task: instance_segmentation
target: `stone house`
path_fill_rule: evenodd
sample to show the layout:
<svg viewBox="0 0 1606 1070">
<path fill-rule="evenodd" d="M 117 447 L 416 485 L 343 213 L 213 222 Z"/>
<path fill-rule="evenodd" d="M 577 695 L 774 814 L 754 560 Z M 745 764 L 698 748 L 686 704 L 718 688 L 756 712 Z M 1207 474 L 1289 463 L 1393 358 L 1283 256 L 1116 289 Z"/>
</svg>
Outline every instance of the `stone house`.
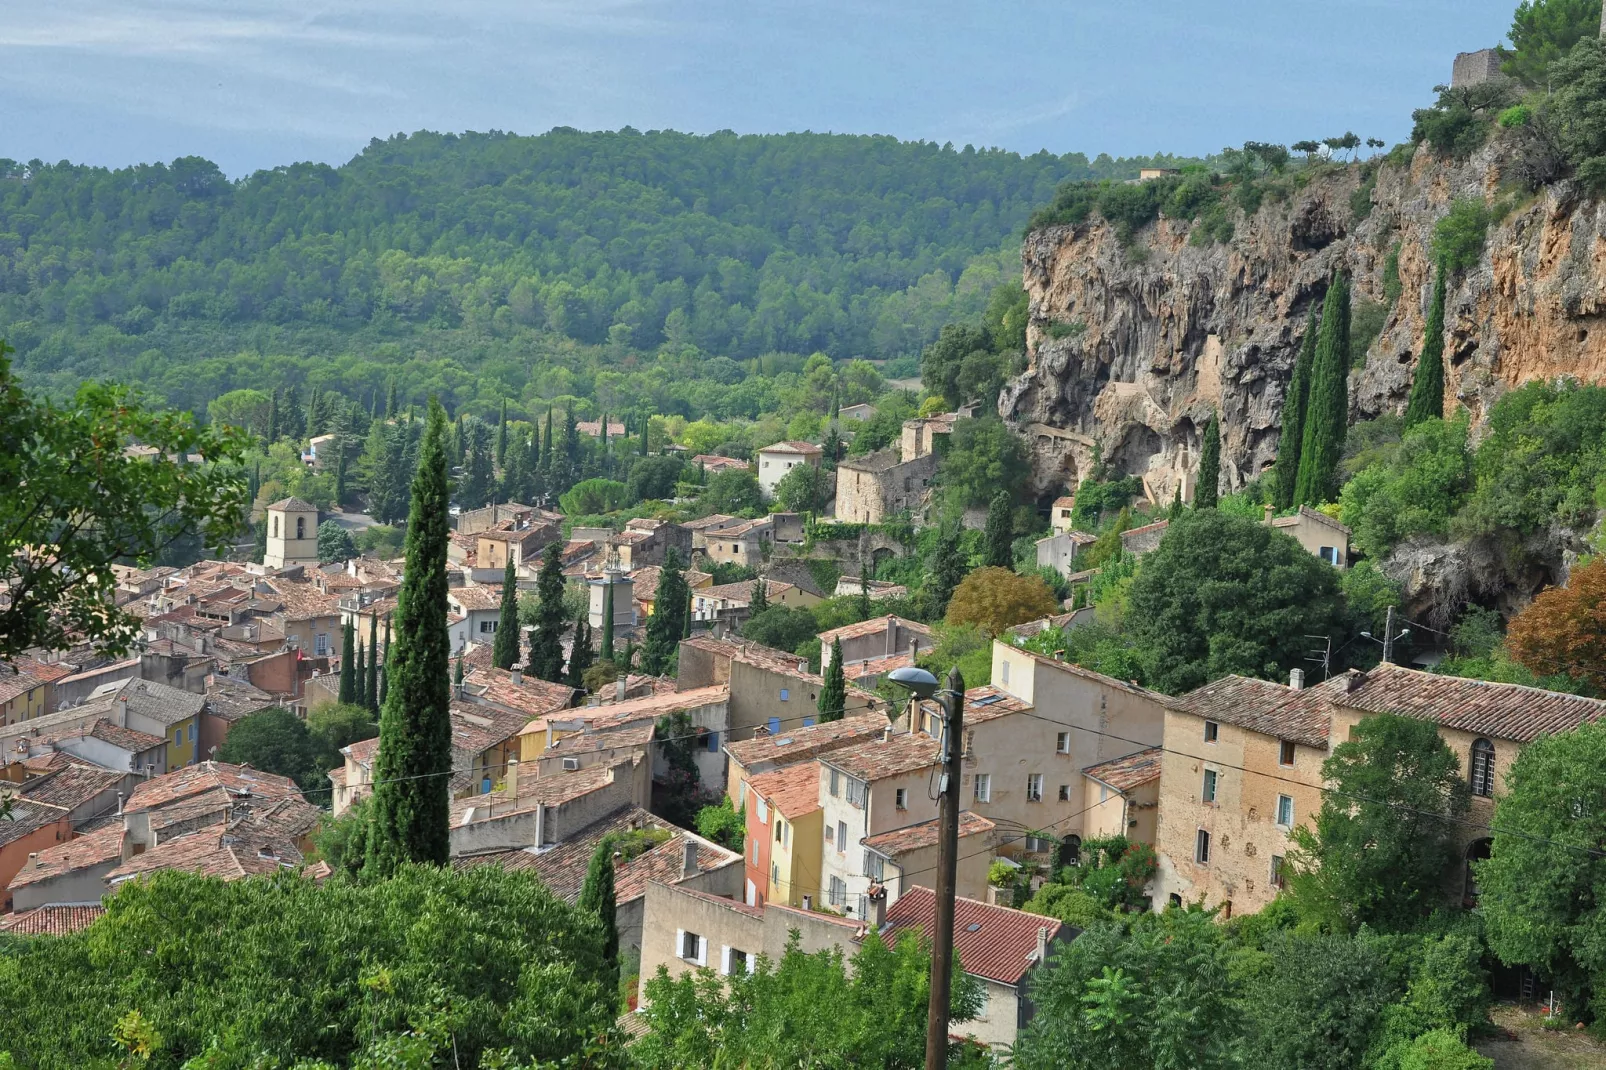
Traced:
<svg viewBox="0 0 1606 1070">
<path fill-rule="evenodd" d="M 539 571 L 541 556 L 547 545 L 562 540 L 561 530 L 556 523 L 526 519 L 512 522 L 515 526 L 511 528 L 503 525 L 480 531 L 476 534 L 476 549 L 474 565 L 477 570 L 504 570 L 509 559 L 513 561 L 516 573 L 531 578 Z"/>
<path fill-rule="evenodd" d="M 1084 785 L 1084 798 L 1090 799 L 1091 807 L 1084 822 L 1084 832 L 1088 839 L 1122 836 L 1132 841 L 1155 844 L 1161 769 L 1161 748 L 1155 747 L 1088 767 L 1082 773 L 1090 783 Z"/>
<path fill-rule="evenodd" d="M 1050 510 L 1050 521 L 1051 531 L 1056 534 L 1073 530 L 1074 526 L 1072 521 L 1075 501 L 1075 495 L 1060 496 L 1052 504 Z"/>
<path fill-rule="evenodd" d="M 842 407 L 837 411 L 837 419 L 845 421 L 867 421 L 873 417 L 875 410 L 874 405 L 866 402 Z"/>
<path fill-rule="evenodd" d="M 1169 526 L 1169 520 L 1161 520 L 1149 524 L 1123 531 L 1120 536 L 1123 551 L 1139 556 L 1156 548 L 1160 545 Z"/>
<path fill-rule="evenodd" d="M 535 517 L 538 511 L 534 507 L 513 502 L 491 504 L 477 509 L 463 510 L 454 518 L 453 529 L 458 535 L 472 536 L 506 523 L 516 526 Z"/>
<path fill-rule="evenodd" d="M 1096 541 L 1096 536 L 1080 531 L 1065 529 L 1035 541 L 1037 566 L 1055 569 L 1067 577 L 1077 571 L 1074 562 L 1077 555 Z"/>
<path fill-rule="evenodd" d="M 53 689 L 50 681 L 14 665 L 0 664 L 0 727 L 12 725 L 31 720 L 51 711 L 50 697 Z"/>
<path fill-rule="evenodd" d="M 691 532 L 693 550 L 702 550 L 706 552 L 708 542 L 719 533 L 749 523 L 744 518 L 723 514 L 713 514 L 709 516 L 686 522 L 683 526 Z"/>
<path fill-rule="evenodd" d="M 824 679 L 809 671 L 807 660 L 748 641 L 723 640 L 710 636 L 695 636 L 680 642 L 677 690 L 726 685 L 730 689 L 729 730 L 732 740 L 750 739 L 762 729 L 774 737 L 817 721 L 817 700 Z M 881 709 L 884 703 L 878 697 L 849 684 L 846 715 Z"/>
<path fill-rule="evenodd" d="M 1302 504 L 1295 515 L 1284 517 L 1272 517 L 1271 505 L 1266 507 L 1267 524 L 1291 536 L 1308 552 L 1340 570 L 1348 567 L 1351 529 L 1328 515 Z"/>
<path fill-rule="evenodd" d="M 299 498 L 289 497 L 268 505 L 265 511 L 267 531 L 263 564 L 268 569 L 282 569 L 299 565 L 316 566 L 319 560 L 317 548 L 317 532 L 319 513 L 317 507 Z"/>
<path fill-rule="evenodd" d="M 778 484 L 788 471 L 803 464 L 820 467 L 823 459 L 823 449 L 817 445 L 800 441 L 782 441 L 763 448 L 757 451 L 757 479 L 763 496 L 767 501 L 774 498 Z"/>
<path fill-rule="evenodd" d="M 498 851 L 537 849 L 565 841 L 587 826 L 638 805 L 638 773 L 647 765 L 644 758 L 628 759 L 613 767 L 597 766 L 549 777 L 520 776 L 518 762 L 509 766 L 501 789 L 454 801 L 450 816 L 451 855 L 455 857 Z"/>
<path fill-rule="evenodd" d="M 708 530 L 703 533 L 703 551 L 711 562 L 741 565 L 756 569 L 761 568 L 776 541 L 774 520 L 767 516 L 756 520 L 745 521 L 725 527 Z"/>
<path fill-rule="evenodd" d="M 693 546 L 693 532 L 682 524 L 648 518 L 635 518 L 628 521 L 625 530 L 613 536 L 609 541 L 616 551 L 620 565 L 627 569 L 633 569 L 664 564 L 670 551 L 674 550 L 683 568 L 690 563 Z"/>
<path fill-rule="evenodd" d="M 493 642 L 500 619 L 501 603 L 501 591 L 499 587 L 477 585 L 449 588 L 447 595 L 448 613 L 463 619 L 461 633 L 469 642 L 488 643 Z M 453 653 L 459 652 L 462 644 L 454 637 Z"/>
<path fill-rule="evenodd" d="M 934 634 L 928 626 L 892 615 L 887 615 L 820 633 L 822 674 L 832 663 L 835 642 L 841 642 L 845 675 L 862 686 L 873 688 L 881 676 L 893 669 L 913 664 L 913 655 L 932 649 L 935 644 Z"/>
<path fill-rule="evenodd" d="M 819 802 L 821 771 L 818 761 L 806 760 L 755 776 L 746 784 L 747 805 L 742 809 L 746 822 L 743 901 L 750 907 L 775 902 L 809 909 L 819 898 L 823 811 Z"/>
<path fill-rule="evenodd" d="M 938 867 L 939 817 L 862 838 L 867 876 L 881 887 L 887 909 L 892 907 L 904 893 L 922 882 L 933 883 Z M 990 866 L 994 857 L 995 823 L 970 810 L 963 810 L 960 816 L 955 892 L 962 897 L 986 899 Z"/>
<path fill-rule="evenodd" d="M 922 515 L 929 500 L 931 479 L 935 476 L 938 457 L 932 453 L 905 459 L 895 449 L 885 449 L 867 455 L 846 458 L 838 464 L 836 475 L 835 519 L 843 523 L 877 524 L 906 511 L 917 516 Z"/>
<path fill-rule="evenodd" d="M 750 463 L 744 460 L 716 455 L 701 454 L 691 457 L 689 463 L 709 475 L 715 475 L 731 470 L 746 471 L 751 469 Z"/>
<path fill-rule="evenodd" d="M 943 448 L 959 417 L 959 413 L 944 413 L 927 417 L 908 420 L 903 423 L 900 440 L 900 455 L 906 462 L 938 453 Z"/>
<path fill-rule="evenodd" d="M 750 610 L 754 587 L 757 582 L 763 582 L 769 604 L 800 608 L 806 608 L 819 604 L 822 599 L 793 584 L 768 579 L 745 581 L 697 589 L 692 592 L 693 621 L 716 621 L 734 611 Z"/>
<path fill-rule="evenodd" d="M 783 732 L 771 735 L 768 731 L 755 734 L 747 740 L 728 742 L 723 749 L 727 759 L 726 792 L 736 809 L 747 808 L 747 783 L 755 776 L 799 762 L 803 762 L 834 749 L 851 745 L 880 734 L 889 722 L 878 711 L 847 716 L 839 720 L 803 726 L 788 726 Z"/>
</svg>

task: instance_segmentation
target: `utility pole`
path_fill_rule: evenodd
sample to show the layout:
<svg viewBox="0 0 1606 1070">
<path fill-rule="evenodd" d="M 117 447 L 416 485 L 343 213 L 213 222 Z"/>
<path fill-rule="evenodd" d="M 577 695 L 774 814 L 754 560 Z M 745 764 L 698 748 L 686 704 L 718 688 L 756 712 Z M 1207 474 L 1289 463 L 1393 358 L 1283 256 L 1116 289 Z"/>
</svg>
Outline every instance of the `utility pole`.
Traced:
<svg viewBox="0 0 1606 1070">
<path fill-rule="evenodd" d="M 951 993 L 954 925 L 963 740 L 964 681 L 956 665 L 949 670 L 945 690 L 936 695 L 945 714 L 940 789 L 940 827 L 929 1007 L 925 1070 L 946 1070 Z"/>
<path fill-rule="evenodd" d="M 1382 659 L 1384 663 L 1391 663 L 1392 659 L 1394 639 L 1394 619 L 1395 607 L 1391 605 L 1387 607 L 1384 638 L 1382 642 L 1383 648 Z"/>
</svg>

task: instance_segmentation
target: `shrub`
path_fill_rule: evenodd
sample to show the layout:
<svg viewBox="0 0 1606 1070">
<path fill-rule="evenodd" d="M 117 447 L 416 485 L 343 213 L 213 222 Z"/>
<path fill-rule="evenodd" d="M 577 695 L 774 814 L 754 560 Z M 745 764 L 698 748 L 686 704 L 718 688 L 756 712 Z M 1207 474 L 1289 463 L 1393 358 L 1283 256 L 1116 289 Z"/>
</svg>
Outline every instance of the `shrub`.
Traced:
<svg viewBox="0 0 1606 1070">
<path fill-rule="evenodd" d="M 1532 118 L 1532 109 L 1526 104 L 1517 104 L 1501 112 L 1497 120 L 1498 125 L 1505 129 L 1510 129 L 1525 126 Z"/>
<path fill-rule="evenodd" d="M 1452 519 L 1473 489 L 1472 457 L 1467 450 L 1468 420 L 1464 413 L 1454 420 L 1427 420 L 1408 431 L 1392 457 L 1364 468 L 1344 486 L 1340 496 L 1340 520 L 1353 529 L 1353 547 L 1368 556 L 1381 558 L 1400 541 L 1414 535 L 1446 536 Z"/>
<path fill-rule="evenodd" d="M 1452 273 L 1476 266 L 1481 256 L 1493 214 L 1479 198 L 1461 198 L 1454 202 L 1449 213 L 1435 225 L 1433 246 L 1434 256 L 1444 270 Z"/>
<path fill-rule="evenodd" d="M 950 625 L 974 624 L 988 635 L 997 636 L 1013 625 L 1043 618 L 1059 612 L 1061 608 L 1042 580 L 1036 576 L 1021 576 L 1006 568 L 984 567 L 972 571 L 957 587 L 950 601 L 945 620 Z"/>
</svg>

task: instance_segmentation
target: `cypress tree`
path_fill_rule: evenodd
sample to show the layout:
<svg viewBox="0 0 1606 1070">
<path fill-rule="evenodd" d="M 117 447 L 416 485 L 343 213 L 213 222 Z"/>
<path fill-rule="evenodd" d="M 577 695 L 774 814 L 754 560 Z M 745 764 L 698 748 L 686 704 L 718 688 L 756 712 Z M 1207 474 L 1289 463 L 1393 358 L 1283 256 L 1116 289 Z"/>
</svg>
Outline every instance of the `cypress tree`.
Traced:
<svg viewBox="0 0 1606 1070">
<path fill-rule="evenodd" d="M 627 638 L 623 652 L 616 664 L 616 666 L 622 674 L 628 675 L 635 663 L 636 647 L 633 639 Z"/>
<path fill-rule="evenodd" d="M 750 598 L 750 607 L 751 615 L 755 616 L 769 608 L 767 596 L 767 585 L 762 576 L 754 580 Z"/>
<path fill-rule="evenodd" d="M 1220 474 L 1220 437 L 1219 424 L 1216 416 L 1213 412 L 1202 433 L 1199 470 L 1194 503 L 1196 509 L 1215 509 L 1218 503 Z"/>
<path fill-rule="evenodd" d="M 545 436 L 542 447 L 542 461 L 541 466 L 544 471 L 549 473 L 551 468 L 554 446 L 553 435 L 554 437 L 553 410 L 549 404 L 546 420 Z"/>
<path fill-rule="evenodd" d="M 561 550 L 555 541 L 546 548 L 538 581 L 538 603 L 536 627 L 527 661 L 528 672 L 542 679 L 555 682 L 560 682 L 564 671 L 562 636 L 567 624 L 563 601 L 565 583 L 561 565 Z"/>
<path fill-rule="evenodd" d="M 929 568 L 928 590 L 933 617 L 940 617 L 945 614 L 950 597 L 967 572 L 961 553 L 961 523 L 956 519 L 953 524 L 940 524 Z"/>
<path fill-rule="evenodd" d="M 873 614 L 873 608 L 870 595 L 869 574 L 862 564 L 859 579 L 859 591 L 857 599 L 857 607 L 860 620 L 868 620 Z"/>
<path fill-rule="evenodd" d="M 501 401 L 498 431 L 495 447 L 495 460 L 498 467 L 504 467 L 506 463 L 506 455 L 508 439 L 507 404 L 505 400 Z"/>
<path fill-rule="evenodd" d="M 351 700 L 354 705 L 366 707 L 367 703 L 366 680 L 367 676 L 366 655 L 366 648 L 360 643 L 358 644 L 355 670 L 353 676 L 353 692 Z"/>
<path fill-rule="evenodd" d="M 582 611 L 577 621 L 572 641 L 567 673 L 567 682 L 571 687 L 584 688 L 584 675 L 594 662 L 591 644 L 591 632 L 585 613 Z"/>
<path fill-rule="evenodd" d="M 642 666 L 644 671 L 655 676 L 667 672 L 676 652 L 685 627 L 684 615 L 689 604 L 689 593 L 677 552 L 671 549 L 666 555 L 659 582 L 655 612 L 648 620 L 645 641 L 642 651 Z"/>
<path fill-rule="evenodd" d="M 640 455 L 644 457 L 649 455 L 650 414 L 643 413 L 641 420 L 641 430 Z"/>
<path fill-rule="evenodd" d="M 265 436 L 266 444 L 271 446 L 278 439 L 279 423 L 279 391 L 277 387 L 270 395 L 270 399 L 266 421 L 266 432 Z"/>
<path fill-rule="evenodd" d="M 841 642 L 839 638 L 833 640 L 830 664 L 825 671 L 824 682 L 817 704 L 818 719 L 821 723 L 843 719 L 845 712 L 846 690 L 845 672 L 842 660 Z"/>
<path fill-rule="evenodd" d="M 1306 419 L 1308 413 L 1310 384 L 1319 333 L 1316 306 L 1313 301 L 1309 310 L 1304 337 L 1286 393 L 1282 417 L 1282 427 L 1274 473 L 1274 505 L 1278 511 L 1288 510 L 1293 505 Z"/>
<path fill-rule="evenodd" d="M 447 624 L 447 563 L 449 487 L 445 455 L 446 415 L 438 402 L 431 398 L 412 489 L 405 544 L 405 566 L 394 619 L 395 646 L 386 668 L 393 675 L 380 716 L 380 741 L 374 767 L 374 792 L 368 808 L 372 816 L 365 874 L 383 879 L 407 861 L 446 865 L 449 859 L 449 778 L 452 769 L 449 672 L 450 642 Z"/>
<path fill-rule="evenodd" d="M 383 417 L 388 420 L 397 414 L 397 388 L 393 379 L 388 382 Z"/>
<path fill-rule="evenodd" d="M 1167 519 L 1173 520 L 1182 515 L 1183 509 L 1183 503 L 1181 493 L 1181 486 L 1180 481 L 1175 490 L 1173 501 L 1170 506 L 1167 515 Z"/>
<path fill-rule="evenodd" d="M 380 694 L 379 683 L 380 663 L 377 630 L 377 612 L 370 615 L 370 628 L 368 642 L 368 652 L 369 660 L 365 690 L 365 705 L 376 715 L 380 707 Z"/>
<path fill-rule="evenodd" d="M 603 951 L 605 966 L 601 979 L 610 1001 L 616 1000 L 619 981 L 619 942 L 617 925 L 614 857 L 615 845 L 612 836 L 605 836 L 594 851 L 588 867 L 588 871 L 577 902 L 579 908 L 593 913 L 601 920 L 604 933 Z"/>
<path fill-rule="evenodd" d="M 375 708 L 376 713 L 382 709 L 388 692 L 388 665 L 389 661 L 391 622 L 387 614 L 387 630 L 384 645 L 384 657 L 380 672 L 378 695 L 378 704 Z"/>
<path fill-rule="evenodd" d="M 354 629 L 349 620 L 342 628 L 342 650 L 340 676 L 338 688 L 338 701 L 342 704 L 347 704 L 353 701 L 355 693 L 355 652 Z"/>
<path fill-rule="evenodd" d="M 518 595 L 514 563 L 510 553 L 505 565 L 501 596 L 500 614 L 494 641 L 492 658 L 494 667 L 509 670 L 519 661 L 520 653 Z"/>
<path fill-rule="evenodd" d="M 615 621 L 614 586 L 611 572 L 603 571 L 604 592 L 602 613 L 603 618 L 600 656 L 602 660 L 610 662 L 614 661 Z"/>
<path fill-rule="evenodd" d="M 1404 426 L 1408 429 L 1428 419 L 1439 419 L 1443 417 L 1444 372 L 1443 359 L 1444 337 L 1444 309 L 1446 298 L 1446 269 L 1441 263 L 1437 268 L 1433 293 L 1425 328 L 1424 342 L 1404 416 Z"/>
<path fill-rule="evenodd" d="M 692 605 L 692 592 L 688 585 L 687 593 L 684 608 L 684 620 L 681 635 L 682 639 L 691 637 L 691 629 L 694 615 Z"/>
<path fill-rule="evenodd" d="M 993 497 L 988 510 L 984 534 L 985 555 L 984 564 L 988 566 L 1013 569 L 1013 524 L 1011 499 L 1007 492 L 1001 491 Z"/>
<path fill-rule="evenodd" d="M 1347 279 L 1341 274 L 1336 274 L 1326 296 L 1311 379 L 1310 393 L 1293 505 L 1318 505 L 1336 498 L 1336 471 L 1343 452 L 1347 431 L 1350 298 Z"/>
<path fill-rule="evenodd" d="M 454 660 L 453 681 L 454 689 L 461 689 L 464 681 L 465 672 L 464 667 L 463 656 L 460 652 Z"/>
</svg>

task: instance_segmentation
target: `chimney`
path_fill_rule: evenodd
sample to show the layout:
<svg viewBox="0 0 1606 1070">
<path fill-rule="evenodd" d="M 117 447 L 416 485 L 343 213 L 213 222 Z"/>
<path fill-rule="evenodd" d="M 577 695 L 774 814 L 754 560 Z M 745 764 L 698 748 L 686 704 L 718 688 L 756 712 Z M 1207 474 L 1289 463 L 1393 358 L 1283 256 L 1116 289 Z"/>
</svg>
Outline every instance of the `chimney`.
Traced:
<svg viewBox="0 0 1606 1070">
<path fill-rule="evenodd" d="M 1304 671 L 1300 668 L 1295 668 L 1290 671 L 1289 687 L 1294 690 L 1302 690 L 1304 685 Z"/>
<path fill-rule="evenodd" d="M 117 798 L 116 815 L 121 816 L 123 810 L 125 795 L 123 791 L 118 791 L 116 798 Z"/>
<path fill-rule="evenodd" d="M 616 679 L 615 684 L 615 697 L 616 701 L 623 701 L 626 697 L 628 686 L 628 671 Z"/>
<path fill-rule="evenodd" d="M 543 803 L 538 803 L 536 809 L 536 832 L 535 841 L 537 849 L 547 845 L 549 841 L 547 832 L 548 824 L 547 820 L 549 808 Z"/>
<path fill-rule="evenodd" d="M 697 857 L 698 849 L 698 843 L 687 834 L 683 838 L 683 854 L 681 880 L 687 880 L 698 873 Z"/>
<path fill-rule="evenodd" d="M 516 799 L 518 792 L 519 760 L 515 757 L 510 757 L 508 761 L 504 780 L 505 790 L 510 799 Z"/>
<path fill-rule="evenodd" d="M 38 864 L 39 852 L 30 852 L 27 857 L 28 868 L 36 868 Z"/>
<path fill-rule="evenodd" d="M 894 725 L 890 723 L 883 728 L 882 732 L 881 741 L 885 743 L 889 742 L 893 736 L 894 732 Z"/>
<path fill-rule="evenodd" d="M 1049 928 L 1045 926 L 1038 927 L 1037 935 L 1035 957 L 1035 962 L 1041 964 L 1045 962 L 1046 958 L 1048 942 Z"/>
<path fill-rule="evenodd" d="M 123 818 L 123 833 L 121 847 L 121 859 L 125 862 L 134 856 L 142 853 L 153 845 L 150 824 L 150 813 L 147 809 L 136 813 L 124 813 Z"/>
<path fill-rule="evenodd" d="M 522 671 L 516 668 L 514 668 L 510 670 L 510 676 L 512 684 L 517 685 L 522 685 Z"/>
<path fill-rule="evenodd" d="M 1264 505 L 1264 524 L 1268 526 L 1272 524 L 1274 517 L 1274 507 L 1270 502 Z"/>
<path fill-rule="evenodd" d="M 119 696 L 117 707 L 118 713 L 117 722 L 117 727 L 124 728 L 128 728 L 127 719 L 127 706 L 128 700 L 126 695 Z"/>
</svg>

